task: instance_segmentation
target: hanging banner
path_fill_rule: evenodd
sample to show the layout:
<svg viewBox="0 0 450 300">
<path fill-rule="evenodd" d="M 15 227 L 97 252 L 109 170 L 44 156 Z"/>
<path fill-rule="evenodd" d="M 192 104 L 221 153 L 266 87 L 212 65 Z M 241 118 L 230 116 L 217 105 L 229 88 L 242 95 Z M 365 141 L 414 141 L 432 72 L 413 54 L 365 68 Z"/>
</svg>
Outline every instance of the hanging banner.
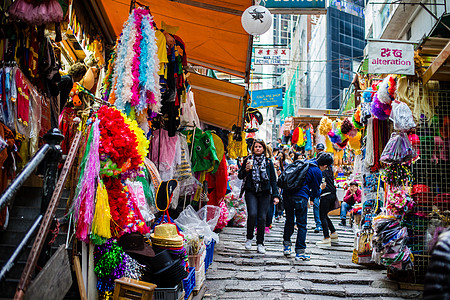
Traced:
<svg viewBox="0 0 450 300">
<path fill-rule="evenodd" d="M 271 89 L 259 90 L 250 92 L 251 100 L 252 100 L 251 105 L 251 107 L 255 108 L 266 107 L 282 107 L 283 105 L 282 90 L 281 88 L 277 89 Z"/>
<path fill-rule="evenodd" d="M 375 74 L 395 74 L 414 75 L 414 48 L 413 44 L 409 43 L 388 42 L 382 41 L 368 41 L 368 72 Z"/>
<path fill-rule="evenodd" d="M 254 65 L 288 65 L 290 57 L 290 49 L 286 48 L 255 48 L 255 52 Z"/>
</svg>

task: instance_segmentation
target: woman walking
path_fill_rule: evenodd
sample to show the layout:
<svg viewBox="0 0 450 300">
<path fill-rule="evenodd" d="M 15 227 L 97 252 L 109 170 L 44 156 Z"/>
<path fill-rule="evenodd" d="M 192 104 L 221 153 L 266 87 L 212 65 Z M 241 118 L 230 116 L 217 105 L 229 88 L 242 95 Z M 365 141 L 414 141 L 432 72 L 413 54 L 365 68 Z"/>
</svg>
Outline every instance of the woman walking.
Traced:
<svg viewBox="0 0 450 300">
<path fill-rule="evenodd" d="M 331 247 L 331 242 L 338 242 L 338 235 L 335 228 L 330 219 L 328 215 L 330 211 L 335 209 L 336 193 L 336 188 L 334 184 L 334 175 L 331 164 L 326 170 L 322 171 L 323 179 L 322 179 L 320 200 L 319 209 L 319 214 L 323 232 L 324 239 L 315 243 L 320 247 Z M 319 153 L 318 157 L 325 155 L 331 155 L 326 153 Z"/>
<path fill-rule="evenodd" d="M 279 201 L 279 197 L 274 166 L 272 160 L 268 158 L 268 153 L 266 144 L 260 139 L 256 139 L 253 144 L 251 150 L 252 154 L 245 158 L 241 167 L 238 173 L 238 178 L 243 180 L 243 184 L 241 194 L 245 191 L 245 197 L 248 215 L 247 224 L 247 240 L 245 244 L 245 249 L 250 250 L 252 246 L 252 241 L 254 234 L 254 229 L 257 221 L 257 235 L 256 239 L 257 247 L 257 251 L 264 254 L 265 250 L 264 245 L 265 223 L 268 210 L 271 203 L 277 204 Z"/>
</svg>

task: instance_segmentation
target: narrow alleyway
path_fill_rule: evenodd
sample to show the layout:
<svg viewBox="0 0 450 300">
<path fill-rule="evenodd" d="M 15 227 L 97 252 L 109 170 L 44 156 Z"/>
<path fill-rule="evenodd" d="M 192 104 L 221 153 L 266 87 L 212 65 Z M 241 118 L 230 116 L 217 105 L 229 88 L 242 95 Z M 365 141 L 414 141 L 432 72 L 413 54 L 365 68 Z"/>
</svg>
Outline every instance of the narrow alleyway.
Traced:
<svg viewBox="0 0 450 300">
<path fill-rule="evenodd" d="M 312 260 L 306 262 L 296 261 L 293 256 L 289 258 L 284 257 L 282 251 L 282 233 L 285 222 L 274 222 L 272 231 L 265 238 L 266 255 L 256 253 L 256 246 L 250 251 L 244 250 L 245 234 L 245 229 L 226 227 L 220 235 L 220 243 L 216 246 L 214 261 L 206 275 L 206 283 L 207 291 L 204 299 L 333 299 L 343 297 L 358 299 L 416 299 L 421 298 L 421 293 L 416 291 L 399 290 L 396 283 L 388 280 L 385 269 L 370 269 L 351 262 L 354 239 L 352 228 L 336 226 L 339 234 L 339 243 L 330 249 L 321 249 L 316 247 L 315 242 L 322 238 L 322 233 L 314 233 L 313 230 L 308 230 L 307 240 L 308 250 Z M 308 216 L 308 228 L 314 223 L 312 210 Z M 337 225 L 339 221 L 337 217 L 332 217 L 333 223 Z"/>
</svg>

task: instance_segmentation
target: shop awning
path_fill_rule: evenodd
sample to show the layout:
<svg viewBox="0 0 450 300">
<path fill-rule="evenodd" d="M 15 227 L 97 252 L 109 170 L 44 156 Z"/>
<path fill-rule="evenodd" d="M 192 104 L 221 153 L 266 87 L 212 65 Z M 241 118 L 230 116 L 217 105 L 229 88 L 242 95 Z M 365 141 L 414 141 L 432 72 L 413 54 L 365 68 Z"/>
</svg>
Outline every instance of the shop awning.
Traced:
<svg viewBox="0 0 450 300">
<path fill-rule="evenodd" d="M 252 5 L 252 0 L 227 0 L 223 1 L 207 0 L 140 0 L 135 2 L 141 5 L 148 5 L 157 25 L 161 27 L 161 22 L 173 26 L 180 27 L 176 34 L 185 41 L 187 57 L 190 63 L 221 71 L 241 77 L 245 77 L 250 61 L 251 54 L 250 46 L 250 35 L 245 32 L 241 24 L 241 14 L 248 7 Z M 124 22 L 128 19 L 130 5 L 130 1 L 124 0 L 91 0 L 97 6 L 108 27 L 113 31 L 116 37 L 120 35 Z"/>
<path fill-rule="evenodd" d="M 194 93 L 194 97 L 197 113 L 199 118 L 202 122 L 222 128 L 230 130 L 234 124 L 240 126 L 240 122 L 246 93 L 245 87 L 243 86 L 201 75 L 193 73 L 190 73 L 187 79 Z"/>
<path fill-rule="evenodd" d="M 418 51 L 424 62 L 424 66 L 427 68 L 422 76 L 423 85 L 425 84 L 430 80 L 448 81 L 450 77 L 450 14 L 443 14 L 428 36 L 423 39 L 418 47 Z"/>
</svg>

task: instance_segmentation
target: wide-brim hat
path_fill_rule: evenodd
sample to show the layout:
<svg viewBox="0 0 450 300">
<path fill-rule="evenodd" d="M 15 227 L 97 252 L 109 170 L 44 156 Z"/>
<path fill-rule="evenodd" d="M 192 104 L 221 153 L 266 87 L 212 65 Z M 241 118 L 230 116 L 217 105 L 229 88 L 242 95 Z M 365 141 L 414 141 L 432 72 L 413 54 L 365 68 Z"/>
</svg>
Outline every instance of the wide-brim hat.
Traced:
<svg viewBox="0 0 450 300">
<path fill-rule="evenodd" d="M 141 234 L 136 232 L 134 233 L 126 233 L 120 237 L 119 242 L 119 244 L 126 253 L 135 253 L 143 256 L 150 257 L 154 257 L 155 255 L 153 248 L 144 241 L 144 236 Z"/>
<path fill-rule="evenodd" d="M 179 239 L 155 239 L 152 235 L 152 243 L 156 245 L 161 245 L 167 247 L 169 246 L 174 247 L 181 247 L 183 244 L 183 239 L 180 235 Z"/>
<path fill-rule="evenodd" d="M 178 184 L 177 180 L 173 179 L 168 180 L 170 181 L 162 181 L 159 186 L 157 191 L 156 200 L 155 205 L 156 203 L 156 207 L 159 211 L 163 211 L 167 210 L 170 204 L 173 193 Z"/>
<path fill-rule="evenodd" d="M 252 117 L 254 117 L 257 121 L 260 126 L 263 122 L 263 116 L 259 110 L 255 108 L 249 107 L 246 112 L 245 119 L 245 120 L 247 123 L 251 122 Z"/>
<path fill-rule="evenodd" d="M 182 244 L 183 240 L 183 237 L 178 234 L 177 228 L 175 224 L 169 223 L 166 223 L 155 226 L 154 232 L 151 235 L 152 241 L 154 241 L 162 243 L 168 243 L 177 244 L 181 242 Z"/>
<path fill-rule="evenodd" d="M 159 287 L 168 287 L 173 286 L 179 282 L 183 279 L 187 277 L 187 273 L 185 269 L 180 263 L 180 259 L 176 259 L 170 266 L 163 269 L 159 271 L 153 273 L 152 277 L 152 281 L 156 283 Z"/>
<path fill-rule="evenodd" d="M 174 266 L 175 264 L 179 264 L 180 259 L 173 259 L 168 250 L 163 250 L 150 259 L 151 265 L 151 267 L 153 274 L 159 274 L 168 270 Z"/>
</svg>

